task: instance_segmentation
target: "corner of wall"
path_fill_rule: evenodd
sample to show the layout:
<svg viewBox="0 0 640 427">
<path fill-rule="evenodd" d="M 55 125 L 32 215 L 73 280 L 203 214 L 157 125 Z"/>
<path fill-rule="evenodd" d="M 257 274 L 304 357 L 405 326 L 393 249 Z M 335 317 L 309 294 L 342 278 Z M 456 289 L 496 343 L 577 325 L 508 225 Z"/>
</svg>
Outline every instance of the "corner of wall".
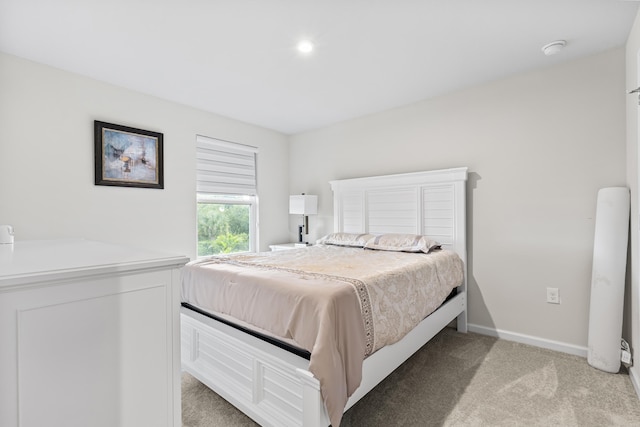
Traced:
<svg viewBox="0 0 640 427">
<path fill-rule="evenodd" d="M 638 142 L 639 138 L 638 131 L 639 126 L 638 119 L 639 114 L 636 96 L 628 96 L 626 100 L 627 118 L 627 183 L 631 190 L 632 199 L 631 212 L 631 273 L 630 312 L 624 319 L 629 322 L 628 327 L 632 350 L 640 351 L 640 288 L 638 275 L 639 265 L 639 234 L 640 225 L 638 221 L 639 216 L 638 197 L 640 185 L 638 170 Z M 626 81 L 627 89 L 636 88 L 640 83 L 640 70 L 638 66 L 640 59 L 640 10 L 639 10 L 629 35 L 626 45 Z M 640 367 L 632 366 L 629 370 L 629 375 L 636 392 L 640 398 Z"/>
</svg>

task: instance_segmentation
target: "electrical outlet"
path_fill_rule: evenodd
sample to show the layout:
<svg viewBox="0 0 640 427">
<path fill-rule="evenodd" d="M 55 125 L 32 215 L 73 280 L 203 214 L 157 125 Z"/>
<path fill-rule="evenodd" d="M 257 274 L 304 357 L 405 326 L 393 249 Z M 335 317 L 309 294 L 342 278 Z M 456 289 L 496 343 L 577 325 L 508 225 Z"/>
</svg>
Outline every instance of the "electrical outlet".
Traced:
<svg viewBox="0 0 640 427">
<path fill-rule="evenodd" d="M 547 287 L 547 302 L 549 303 L 556 304 L 560 304 L 559 292 L 558 288 L 555 288 Z"/>
</svg>

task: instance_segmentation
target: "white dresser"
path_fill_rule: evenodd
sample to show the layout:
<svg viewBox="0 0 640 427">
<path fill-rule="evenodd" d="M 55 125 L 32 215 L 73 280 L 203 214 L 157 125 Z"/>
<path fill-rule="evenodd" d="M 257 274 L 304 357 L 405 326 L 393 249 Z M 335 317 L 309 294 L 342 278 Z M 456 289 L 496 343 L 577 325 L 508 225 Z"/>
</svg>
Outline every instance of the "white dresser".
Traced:
<svg viewBox="0 0 640 427">
<path fill-rule="evenodd" d="M 49 241 L 18 241 L 11 245 L 0 245 L 0 426 L 7 427 L 104 427 L 181 426 L 180 388 L 179 291 L 180 268 L 189 260 L 185 257 L 168 255 L 88 240 L 53 240 Z"/>
</svg>

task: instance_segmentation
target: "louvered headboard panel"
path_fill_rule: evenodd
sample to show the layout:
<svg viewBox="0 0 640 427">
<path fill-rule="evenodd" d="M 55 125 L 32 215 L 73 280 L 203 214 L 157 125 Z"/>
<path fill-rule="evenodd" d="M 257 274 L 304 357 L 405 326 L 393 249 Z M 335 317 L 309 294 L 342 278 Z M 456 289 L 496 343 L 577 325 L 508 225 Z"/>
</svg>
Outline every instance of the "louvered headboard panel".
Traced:
<svg viewBox="0 0 640 427">
<path fill-rule="evenodd" d="M 382 234 L 387 233 L 405 233 L 426 235 L 442 243 L 444 247 L 454 250 L 466 261 L 466 190 L 467 168 L 449 169 L 412 173 L 330 181 L 334 196 L 334 231 L 339 232 Z"/>
</svg>

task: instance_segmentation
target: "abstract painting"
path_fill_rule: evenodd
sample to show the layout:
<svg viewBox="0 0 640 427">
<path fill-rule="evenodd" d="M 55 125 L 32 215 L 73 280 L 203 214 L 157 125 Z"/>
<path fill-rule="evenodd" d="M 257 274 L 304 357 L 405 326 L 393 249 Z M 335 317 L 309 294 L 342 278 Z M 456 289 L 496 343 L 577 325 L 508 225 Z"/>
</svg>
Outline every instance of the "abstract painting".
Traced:
<svg viewBox="0 0 640 427">
<path fill-rule="evenodd" d="M 119 186 L 164 189 L 163 176 L 163 133 L 154 132 L 95 120 L 94 124 L 95 140 L 95 185 Z"/>
</svg>

